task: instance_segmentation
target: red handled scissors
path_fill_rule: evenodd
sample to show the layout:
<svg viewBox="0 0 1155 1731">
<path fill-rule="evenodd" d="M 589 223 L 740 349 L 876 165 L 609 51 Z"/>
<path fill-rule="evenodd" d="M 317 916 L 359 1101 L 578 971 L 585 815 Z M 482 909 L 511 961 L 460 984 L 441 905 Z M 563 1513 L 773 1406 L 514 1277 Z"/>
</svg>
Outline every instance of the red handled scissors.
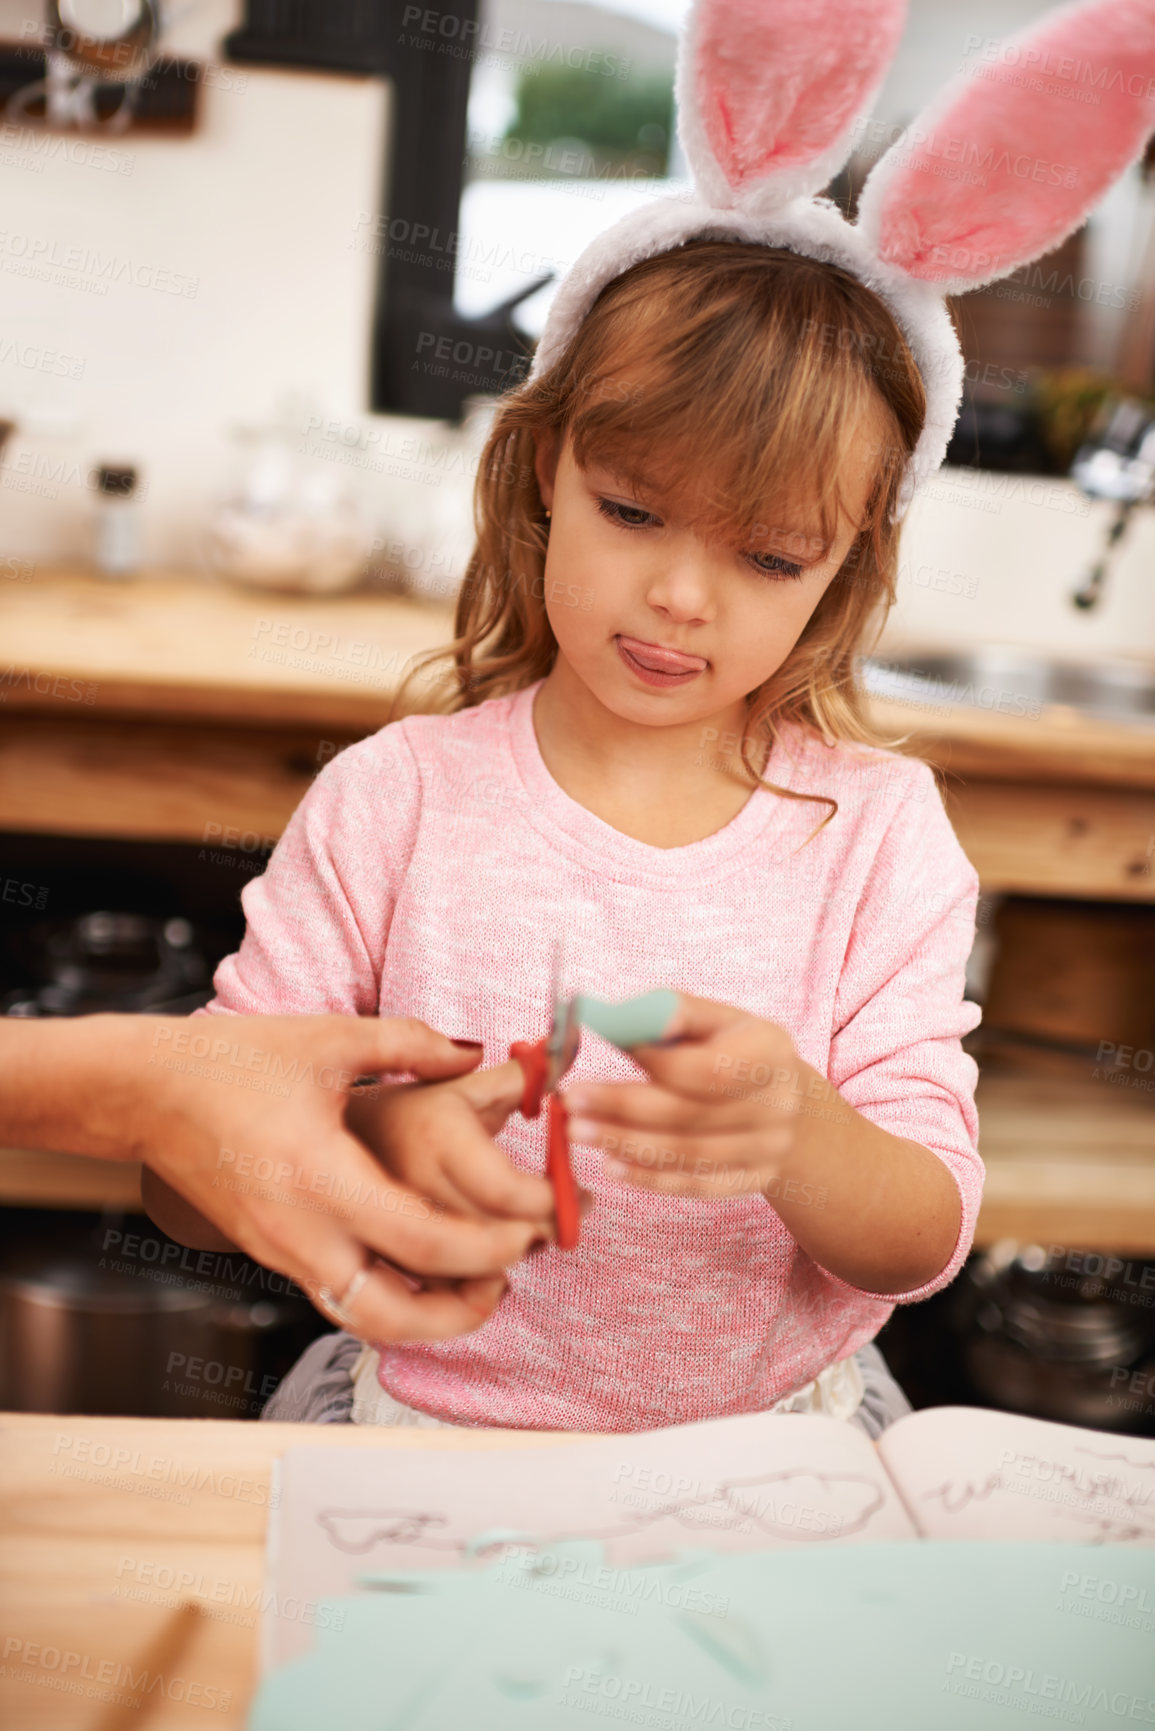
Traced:
<svg viewBox="0 0 1155 1731">
<path fill-rule="evenodd" d="M 525 1118 L 538 1117 L 544 1097 L 547 1105 L 547 1174 L 554 1192 L 558 1247 L 565 1249 L 576 1248 L 580 1234 L 580 1210 L 577 1190 L 570 1162 L 566 1107 L 556 1092 L 557 1085 L 576 1057 L 580 1039 L 576 1001 L 561 994 L 562 946 L 560 942 L 555 946 L 551 991 L 552 1019 L 550 1034 L 535 1042 L 514 1041 L 509 1056 L 520 1064 L 525 1082 L 520 1109 Z"/>
</svg>

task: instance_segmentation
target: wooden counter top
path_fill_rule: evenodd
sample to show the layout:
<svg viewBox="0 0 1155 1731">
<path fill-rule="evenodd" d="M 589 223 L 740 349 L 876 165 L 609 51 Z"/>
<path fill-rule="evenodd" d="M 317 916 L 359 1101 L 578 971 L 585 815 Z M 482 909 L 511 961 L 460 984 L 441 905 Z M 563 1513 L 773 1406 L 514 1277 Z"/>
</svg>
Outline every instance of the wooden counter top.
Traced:
<svg viewBox="0 0 1155 1731">
<path fill-rule="evenodd" d="M 180 573 L 159 572 L 124 580 L 104 580 L 71 570 L 45 571 L 28 584 L 5 584 L 0 595 L 0 699 L 10 709 L 36 709 L 54 716 L 105 714 L 255 725 L 294 725 L 315 722 L 369 732 L 383 724 L 395 689 L 415 657 L 452 636 L 452 609 L 398 597 L 365 593 L 324 598 L 251 590 Z"/>
<path fill-rule="evenodd" d="M 20 1731 L 193 1731 L 194 1727 L 242 1728 L 257 1677 L 258 1637 L 270 1475 L 274 1458 L 289 1446 L 412 1447 L 412 1439 L 384 1428 L 1 1414 L 0 1424 L 0 1603 L 3 1607 L 4 1657 L 0 1665 L 0 1723 Z M 422 1433 L 421 1449 L 533 1448 L 575 1440 L 572 1434 L 463 1430 Z"/>
<path fill-rule="evenodd" d="M 869 711 L 877 726 L 892 736 L 908 736 L 902 749 L 929 761 L 958 779 L 1081 785 L 1134 790 L 1155 790 L 1155 729 L 1106 721 L 1063 705 L 1046 705 L 1036 718 L 1010 718 L 961 704 L 930 709 L 875 697 L 869 699 Z"/>
<path fill-rule="evenodd" d="M 0 586 L 0 701 L 9 710 L 35 710 L 56 720 L 114 716 L 223 725 L 293 727 L 314 724 L 368 733 L 384 723 L 394 690 L 414 657 L 450 639 L 453 609 L 411 599 L 362 592 L 332 597 L 307 597 L 246 589 L 185 573 L 159 571 L 124 581 L 103 580 L 75 569 L 44 569 L 30 582 Z M 884 730 L 910 736 L 906 749 L 931 758 L 953 775 L 1155 789 L 1155 730 L 1097 720 L 1062 706 L 1047 706 L 1037 718 L 1015 718 L 961 706 L 921 706 L 872 698 L 870 711 Z M 886 640 L 886 654 L 932 652 L 932 646 Z M 416 686 L 411 706 L 426 707 Z"/>
</svg>

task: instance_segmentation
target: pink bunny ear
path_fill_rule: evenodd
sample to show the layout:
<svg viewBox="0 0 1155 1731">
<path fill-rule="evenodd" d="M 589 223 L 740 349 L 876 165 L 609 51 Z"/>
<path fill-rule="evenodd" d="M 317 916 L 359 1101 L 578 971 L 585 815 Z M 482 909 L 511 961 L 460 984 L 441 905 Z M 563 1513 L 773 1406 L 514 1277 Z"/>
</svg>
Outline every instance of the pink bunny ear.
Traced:
<svg viewBox="0 0 1155 1731">
<path fill-rule="evenodd" d="M 877 91 L 897 45 L 905 19 L 906 0 L 698 0 L 682 38 L 677 81 L 678 133 L 705 201 L 718 209 L 736 205 L 770 207 L 822 190 L 849 155 L 854 123 Z"/>
<path fill-rule="evenodd" d="M 1155 124 L 1155 0 L 1092 0 L 1057 10 L 1037 26 L 1004 41 L 949 84 L 875 165 L 861 193 L 857 226 L 880 257 L 907 274 L 938 285 L 945 292 L 960 292 L 1001 278 L 1056 246 L 1082 222 L 1100 197 L 1140 153 Z"/>
</svg>

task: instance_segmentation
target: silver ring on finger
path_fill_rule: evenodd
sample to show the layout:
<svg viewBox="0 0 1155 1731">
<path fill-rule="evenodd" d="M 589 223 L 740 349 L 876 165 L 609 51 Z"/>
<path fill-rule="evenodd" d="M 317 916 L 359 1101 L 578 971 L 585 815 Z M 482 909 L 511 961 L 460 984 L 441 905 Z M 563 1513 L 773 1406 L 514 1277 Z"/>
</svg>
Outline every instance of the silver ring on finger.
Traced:
<svg viewBox="0 0 1155 1731">
<path fill-rule="evenodd" d="M 375 1264 L 371 1262 L 364 1265 L 356 1271 L 343 1293 L 338 1296 L 326 1285 L 320 1285 L 317 1290 L 317 1301 L 330 1317 L 346 1330 L 353 1330 L 355 1326 L 351 1313 L 351 1307 L 370 1278 Z"/>
</svg>

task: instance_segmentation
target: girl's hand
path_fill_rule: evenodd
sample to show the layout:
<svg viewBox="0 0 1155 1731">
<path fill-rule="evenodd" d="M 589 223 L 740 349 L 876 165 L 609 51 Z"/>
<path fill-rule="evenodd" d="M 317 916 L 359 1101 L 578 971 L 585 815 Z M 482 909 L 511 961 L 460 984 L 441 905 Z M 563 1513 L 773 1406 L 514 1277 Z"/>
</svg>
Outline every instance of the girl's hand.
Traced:
<svg viewBox="0 0 1155 1731">
<path fill-rule="evenodd" d="M 865 1292 L 891 1297 L 916 1291 L 946 1268 L 962 1228 L 959 1184 L 941 1156 L 919 1143 L 890 1133 L 851 1106 L 819 1071 L 802 1060 L 784 1028 L 726 1005 L 682 994 L 667 1037 L 677 1043 L 635 1047 L 633 1054 L 653 1080 L 647 1083 L 577 1084 L 565 1091 L 571 1140 L 605 1149 L 607 1170 L 627 1183 L 664 1194 L 708 1198 L 763 1194 L 802 1251 L 835 1277 Z"/>
<path fill-rule="evenodd" d="M 653 1079 L 651 1083 L 579 1084 L 562 1091 L 570 1114 L 570 1141 L 603 1148 L 608 1172 L 633 1185 L 666 1194 L 718 1198 L 757 1193 L 775 1196 L 794 1175 L 792 1162 L 805 1095 L 798 1080 L 808 1074 L 788 1033 L 780 1026 L 724 1004 L 683 994 L 666 1039 L 678 1042 L 635 1047 L 632 1054 Z"/>
<path fill-rule="evenodd" d="M 519 1063 L 514 1061 L 440 1082 L 373 1088 L 351 1096 L 346 1120 L 393 1178 L 458 1216 L 476 1220 L 503 1220 L 534 1223 L 539 1239 L 553 1237 L 553 1192 L 548 1180 L 520 1171 L 492 1140 L 522 1099 L 523 1077 Z"/>
</svg>

